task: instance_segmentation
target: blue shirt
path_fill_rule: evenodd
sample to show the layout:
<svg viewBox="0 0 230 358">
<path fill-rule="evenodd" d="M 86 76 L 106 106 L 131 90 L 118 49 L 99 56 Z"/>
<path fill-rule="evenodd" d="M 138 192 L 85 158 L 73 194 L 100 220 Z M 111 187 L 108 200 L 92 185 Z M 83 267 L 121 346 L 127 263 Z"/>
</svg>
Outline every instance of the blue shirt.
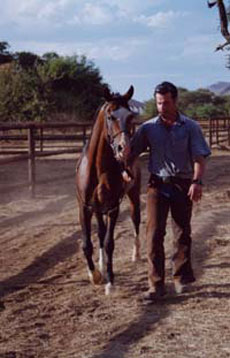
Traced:
<svg viewBox="0 0 230 358">
<path fill-rule="evenodd" d="M 179 113 L 177 121 L 173 125 L 169 127 L 165 125 L 159 116 L 149 120 L 142 124 L 137 131 L 134 136 L 131 143 L 131 156 L 136 157 L 143 152 L 149 147 L 150 151 L 149 162 L 148 166 L 150 173 L 157 175 L 161 177 L 175 176 L 183 178 L 192 178 L 193 172 L 194 161 L 197 157 L 202 156 L 206 157 L 211 154 L 210 150 L 205 140 L 202 132 L 199 123 Z"/>
</svg>

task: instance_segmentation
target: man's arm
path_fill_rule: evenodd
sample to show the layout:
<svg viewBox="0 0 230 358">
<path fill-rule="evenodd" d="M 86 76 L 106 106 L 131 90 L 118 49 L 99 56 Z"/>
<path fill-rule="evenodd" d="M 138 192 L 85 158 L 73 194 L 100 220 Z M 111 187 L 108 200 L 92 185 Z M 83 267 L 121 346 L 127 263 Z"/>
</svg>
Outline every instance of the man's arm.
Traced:
<svg viewBox="0 0 230 358">
<path fill-rule="evenodd" d="M 190 187 L 188 194 L 191 200 L 196 202 L 200 200 L 201 200 L 202 194 L 202 180 L 205 170 L 205 166 L 206 162 L 204 157 L 202 156 L 200 156 L 196 158 L 194 162 L 194 170 L 193 181 Z"/>
<path fill-rule="evenodd" d="M 131 140 L 130 146 L 127 146 L 124 152 L 123 153 L 124 165 L 124 169 L 122 173 L 123 178 L 125 182 L 129 182 L 133 179 L 132 168 L 133 165 L 138 156 L 147 148 L 148 143 L 145 134 L 144 127 L 145 126 L 141 125 Z"/>
<path fill-rule="evenodd" d="M 148 139 L 146 138 L 145 129 L 144 125 L 142 124 L 134 135 L 131 140 L 130 146 L 126 148 L 126 149 L 123 153 L 123 157 L 124 161 L 127 166 L 132 166 L 132 165 L 135 160 L 141 153 L 145 151 L 148 145 Z"/>
<path fill-rule="evenodd" d="M 206 162 L 204 157 L 202 156 L 200 156 L 196 158 L 194 162 L 194 173 L 193 180 L 202 180 L 205 170 L 205 166 Z"/>
</svg>

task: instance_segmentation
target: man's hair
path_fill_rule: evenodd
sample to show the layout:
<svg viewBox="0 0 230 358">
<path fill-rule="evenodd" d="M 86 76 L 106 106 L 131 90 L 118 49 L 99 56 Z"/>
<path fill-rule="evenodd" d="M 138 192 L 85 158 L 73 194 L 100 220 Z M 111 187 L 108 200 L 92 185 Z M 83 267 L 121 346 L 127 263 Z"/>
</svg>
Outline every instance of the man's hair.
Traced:
<svg viewBox="0 0 230 358">
<path fill-rule="evenodd" d="M 155 98 L 157 93 L 158 93 L 163 95 L 167 93 L 171 93 L 172 98 L 175 99 L 176 99 L 178 95 L 178 91 L 176 86 L 174 84 L 165 81 L 157 85 L 154 91 L 154 96 Z"/>
</svg>

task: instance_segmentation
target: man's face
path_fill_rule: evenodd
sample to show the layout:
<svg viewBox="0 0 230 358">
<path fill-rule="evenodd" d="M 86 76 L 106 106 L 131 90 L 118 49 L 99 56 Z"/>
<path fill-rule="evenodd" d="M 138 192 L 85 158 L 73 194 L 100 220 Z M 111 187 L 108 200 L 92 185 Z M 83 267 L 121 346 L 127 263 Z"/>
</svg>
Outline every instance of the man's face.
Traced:
<svg viewBox="0 0 230 358">
<path fill-rule="evenodd" d="M 176 99 L 173 99 L 171 93 L 169 92 L 165 94 L 163 94 L 157 93 L 155 97 L 157 109 L 159 114 L 160 115 L 165 118 L 170 118 L 176 114 L 177 112 L 177 103 Z"/>
</svg>

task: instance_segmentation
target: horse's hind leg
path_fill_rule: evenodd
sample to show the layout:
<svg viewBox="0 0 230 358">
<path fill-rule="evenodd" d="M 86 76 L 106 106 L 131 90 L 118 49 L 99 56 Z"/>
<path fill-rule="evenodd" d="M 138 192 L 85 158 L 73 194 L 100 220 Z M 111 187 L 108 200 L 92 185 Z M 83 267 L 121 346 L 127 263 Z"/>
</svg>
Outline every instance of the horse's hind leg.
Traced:
<svg viewBox="0 0 230 358">
<path fill-rule="evenodd" d="M 80 205 L 80 221 L 82 229 L 83 235 L 83 244 L 82 248 L 86 259 L 87 261 L 89 278 L 94 284 L 98 284 L 100 283 L 102 279 L 101 274 L 95 267 L 92 256 L 93 256 L 93 247 L 91 239 L 91 223 L 92 213 L 90 209 L 83 205 Z"/>
<path fill-rule="evenodd" d="M 99 251 L 99 269 L 102 275 L 103 277 L 104 275 L 105 258 L 104 251 L 104 241 L 106 233 L 106 225 L 103 218 L 103 215 L 99 213 L 96 213 L 96 215 L 98 223 L 98 228 L 99 246 L 100 244 Z"/>
<path fill-rule="evenodd" d="M 132 260 L 133 262 L 138 261 L 141 257 L 141 247 L 139 233 L 141 216 L 140 215 L 140 191 L 139 186 L 140 185 L 132 187 L 127 193 L 128 198 L 129 196 L 130 204 L 130 214 L 134 227 L 134 243 L 132 255 Z"/>
<path fill-rule="evenodd" d="M 107 220 L 107 228 L 104 243 L 105 247 L 105 251 L 107 258 L 106 266 L 107 282 L 105 290 L 106 295 L 110 294 L 113 287 L 114 280 L 113 265 L 113 261 L 114 241 L 114 230 L 118 215 L 119 211 L 119 208 L 117 208 L 108 213 Z"/>
</svg>

